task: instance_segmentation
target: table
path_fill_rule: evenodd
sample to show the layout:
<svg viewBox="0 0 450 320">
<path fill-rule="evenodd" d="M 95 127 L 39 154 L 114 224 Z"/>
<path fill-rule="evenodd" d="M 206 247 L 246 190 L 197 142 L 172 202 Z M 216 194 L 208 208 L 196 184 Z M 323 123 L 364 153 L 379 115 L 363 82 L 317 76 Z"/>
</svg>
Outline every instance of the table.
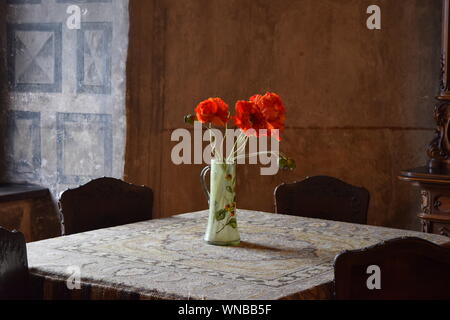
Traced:
<svg viewBox="0 0 450 320">
<path fill-rule="evenodd" d="M 70 299 L 222 299 L 230 300 L 243 299 L 248 300 L 265 299 L 328 299 L 332 297 L 333 264 L 334 257 L 340 252 L 347 249 L 356 249 L 372 245 L 381 241 L 402 236 L 416 236 L 441 244 L 447 243 L 450 239 L 438 235 L 298 217 L 243 210 L 238 210 L 238 219 L 242 242 L 241 247 L 219 247 L 206 244 L 203 239 L 208 213 L 204 211 L 68 236 L 28 244 L 29 267 L 36 286 L 42 292 L 45 299 L 61 298 Z M 72 265 L 81 269 L 81 290 L 68 290 L 65 282 L 73 270 L 68 270 Z"/>
</svg>

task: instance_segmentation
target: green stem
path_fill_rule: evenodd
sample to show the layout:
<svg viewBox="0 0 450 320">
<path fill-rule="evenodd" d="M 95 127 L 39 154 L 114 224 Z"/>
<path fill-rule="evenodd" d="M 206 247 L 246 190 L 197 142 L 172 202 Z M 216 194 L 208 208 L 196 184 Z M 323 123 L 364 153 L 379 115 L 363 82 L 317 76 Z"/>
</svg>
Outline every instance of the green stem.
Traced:
<svg viewBox="0 0 450 320">
<path fill-rule="evenodd" d="M 226 227 L 226 225 L 227 227 L 230 221 L 230 217 L 229 216 L 227 223 L 224 224 L 221 229 L 220 229 L 215 233 L 217 234 L 223 231 Z"/>
<path fill-rule="evenodd" d="M 272 154 L 276 156 L 280 157 L 280 155 L 284 157 L 284 155 L 282 153 L 273 151 L 266 151 L 262 152 L 259 152 L 246 155 L 242 156 L 238 156 L 233 159 L 235 161 L 244 158 L 249 158 L 255 156 L 257 156 L 261 154 Z"/>
<path fill-rule="evenodd" d="M 240 146 L 238 145 L 244 141 L 244 147 L 246 143 L 246 138 L 248 138 L 242 131 L 236 140 L 234 145 L 229 156 L 227 157 L 227 161 L 228 161 L 232 160 L 235 156 L 236 153 L 242 149 L 242 143 Z M 237 146 L 237 150 L 235 150 L 236 148 Z"/>
<path fill-rule="evenodd" d="M 233 159 L 231 160 L 236 159 L 236 158 L 239 154 L 241 150 L 245 150 L 247 143 L 249 139 L 249 137 L 245 136 L 241 142 L 241 144 L 234 153 L 233 155 Z"/>
</svg>

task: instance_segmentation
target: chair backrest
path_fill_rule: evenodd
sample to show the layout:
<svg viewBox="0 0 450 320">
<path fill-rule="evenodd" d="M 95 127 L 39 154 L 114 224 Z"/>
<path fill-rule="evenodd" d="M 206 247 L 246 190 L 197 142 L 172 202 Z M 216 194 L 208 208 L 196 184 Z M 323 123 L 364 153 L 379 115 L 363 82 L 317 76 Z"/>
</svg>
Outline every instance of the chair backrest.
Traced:
<svg viewBox="0 0 450 320">
<path fill-rule="evenodd" d="M 450 249 L 442 247 L 422 239 L 416 238 L 399 238 L 380 243 L 366 249 L 343 252 L 336 257 L 334 265 L 335 278 L 334 282 L 335 292 L 335 298 L 341 300 L 413 300 L 436 299 L 450 299 Z"/>
<path fill-rule="evenodd" d="M 27 257 L 26 244 L 25 239 L 23 234 L 19 232 L 11 232 L 0 227 L 0 300 L 16 300 L 29 298 L 29 277 Z"/>
<path fill-rule="evenodd" d="M 151 189 L 143 186 L 136 186 L 114 178 L 101 178 L 92 181 L 78 188 L 66 191 L 62 194 L 59 203 L 62 217 L 61 218 L 63 225 L 63 234 L 67 235 L 99 229 L 117 226 L 152 219 L 153 193 Z"/>
<path fill-rule="evenodd" d="M 277 213 L 345 222 L 367 224 L 367 214 L 369 203 L 369 193 L 365 188 L 353 186 L 338 179 L 325 176 L 318 176 L 308 178 L 302 181 L 289 184 L 282 184 L 275 189 L 275 210 Z"/>
</svg>

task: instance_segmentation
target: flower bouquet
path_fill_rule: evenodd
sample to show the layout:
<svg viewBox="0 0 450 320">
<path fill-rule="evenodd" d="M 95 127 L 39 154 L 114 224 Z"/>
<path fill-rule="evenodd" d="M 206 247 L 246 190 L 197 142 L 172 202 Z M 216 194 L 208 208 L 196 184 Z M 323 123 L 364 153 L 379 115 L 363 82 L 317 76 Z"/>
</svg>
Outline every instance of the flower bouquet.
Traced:
<svg viewBox="0 0 450 320">
<path fill-rule="evenodd" d="M 231 115 L 228 105 L 221 98 L 210 98 L 198 104 L 195 110 L 195 115 L 189 115 L 185 117 L 185 123 L 196 124 L 201 123 L 201 129 L 206 129 L 209 135 L 211 161 L 211 165 L 205 168 L 201 173 L 201 182 L 209 203 L 209 216 L 208 225 L 204 240 L 213 245 L 238 245 L 240 241 L 236 212 L 236 164 L 243 164 L 248 160 L 252 163 L 257 163 L 256 159 L 264 156 L 266 161 L 276 162 L 276 169 L 264 174 L 275 174 L 281 169 L 293 170 L 296 166 L 295 161 L 283 155 L 278 148 L 282 133 L 285 127 L 285 108 L 280 96 L 274 93 L 267 93 L 263 95 L 256 95 L 247 100 L 237 101 L 235 105 L 235 114 Z M 210 171 L 210 190 L 206 187 L 205 176 Z M 261 143 L 257 146 L 255 141 L 265 138 L 265 143 Z M 270 150 L 266 147 L 269 137 L 272 142 Z M 248 144 L 250 152 L 246 152 Z"/>
</svg>

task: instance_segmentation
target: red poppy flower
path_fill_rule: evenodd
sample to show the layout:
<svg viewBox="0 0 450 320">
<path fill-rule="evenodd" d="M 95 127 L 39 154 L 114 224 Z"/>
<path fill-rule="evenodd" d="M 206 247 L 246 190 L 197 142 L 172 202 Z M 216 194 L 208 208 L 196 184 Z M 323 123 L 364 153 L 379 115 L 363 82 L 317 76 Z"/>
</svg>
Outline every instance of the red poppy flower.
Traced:
<svg viewBox="0 0 450 320">
<path fill-rule="evenodd" d="M 197 116 L 197 120 L 203 123 L 210 123 L 214 124 L 218 126 L 225 126 L 229 118 L 229 108 L 227 104 L 223 100 L 219 98 L 209 98 L 198 105 L 195 110 Z"/>
<path fill-rule="evenodd" d="M 263 96 L 261 95 L 256 95 L 250 98 L 250 101 L 238 101 L 236 105 L 236 116 L 234 117 L 234 121 L 237 127 L 238 127 L 246 133 L 250 129 L 256 130 L 256 136 L 258 137 L 262 134 L 258 131 L 262 129 L 267 130 L 267 135 L 272 136 L 276 136 L 276 138 L 280 140 L 278 133 L 277 136 L 274 130 L 284 131 L 285 125 L 285 109 L 282 100 L 277 94 L 272 93 L 268 93 Z"/>
<path fill-rule="evenodd" d="M 254 102 L 259 108 L 265 119 L 267 123 L 267 128 L 269 131 L 269 135 L 273 135 L 272 130 L 276 129 L 280 131 L 283 131 L 285 127 L 285 108 L 281 99 L 280 96 L 274 93 L 266 93 L 264 96 L 256 95 L 250 98 L 250 101 Z"/>
<path fill-rule="evenodd" d="M 260 133 L 259 130 L 263 129 L 267 129 L 267 123 L 260 109 L 254 102 L 250 101 L 238 101 L 236 104 L 236 113 L 234 117 L 234 121 L 236 126 L 241 129 L 245 133 L 247 133 L 249 129 L 253 129 L 257 132 L 251 132 L 259 137 Z"/>
</svg>

